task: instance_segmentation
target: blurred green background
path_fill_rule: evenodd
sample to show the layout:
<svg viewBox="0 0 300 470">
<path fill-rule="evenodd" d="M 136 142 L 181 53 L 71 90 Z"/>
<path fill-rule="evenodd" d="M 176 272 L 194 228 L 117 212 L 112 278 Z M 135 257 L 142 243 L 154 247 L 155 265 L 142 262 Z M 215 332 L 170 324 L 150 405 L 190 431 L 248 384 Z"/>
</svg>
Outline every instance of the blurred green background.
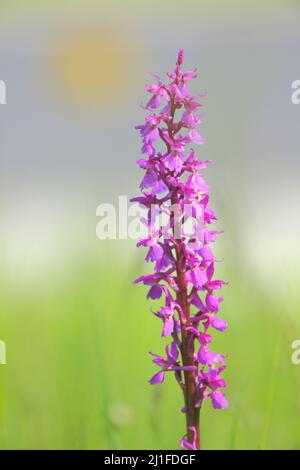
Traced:
<svg viewBox="0 0 300 470">
<path fill-rule="evenodd" d="M 136 250 L 134 241 L 101 241 L 96 238 L 96 207 L 102 202 L 116 203 L 119 195 L 136 196 L 141 175 L 135 164 L 141 142 L 132 127 L 145 117 L 138 105 L 145 99 L 144 86 L 150 72 L 163 73 L 172 68 L 179 47 L 185 47 L 187 67 L 199 68 L 199 79 L 192 85 L 195 92 L 207 91 L 203 132 L 207 142 L 199 157 L 215 160 L 206 175 L 211 188 L 213 205 L 220 217 L 219 227 L 226 230 L 217 245 L 218 256 L 225 259 L 218 273 L 231 283 L 225 288 L 222 315 L 231 325 L 225 334 L 215 334 L 215 350 L 229 354 L 227 375 L 229 409 L 214 412 L 206 402 L 202 412 L 202 440 L 204 449 L 300 449 L 300 366 L 291 364 L 292 342 L 300 338 L 299 297 L 297 288 L 299 283 L 299 127 L 300 107 L 291 104 L 291 82 L 299 78 L 298 54 L 300 42 L 298 2 L 184 1 L 162 2 L 40 1 L 0 2 L 0 78 L 7 83 L 7 104 L 0 107 L 0 201 L 1 219 L 0 244 L 0 337 L 7 345 L 7 365 L 0 365 L 0 449 L 176 449 L 184 430 L 181 393 L 171 375 L 162 386 L 149 386 L 147 381 L 155 369 L 147 353 L 163 351 L 159 321 L 149 312 L 155 303 L 145 301 L 146 289 L 131 282 L 146 270 L 142 250 Z"/>
</svg>

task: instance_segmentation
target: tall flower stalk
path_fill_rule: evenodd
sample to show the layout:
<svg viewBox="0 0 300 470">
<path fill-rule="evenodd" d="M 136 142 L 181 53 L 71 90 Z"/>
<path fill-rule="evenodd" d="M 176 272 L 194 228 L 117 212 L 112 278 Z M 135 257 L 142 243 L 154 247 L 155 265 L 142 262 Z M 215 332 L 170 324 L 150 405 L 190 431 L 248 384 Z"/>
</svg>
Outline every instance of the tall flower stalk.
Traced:
<svg viewBox="0 0 300 470">
<path fill-rule="evenodd" d="M 150 353 L 159 370 L 150 380 L 151 385 L 163 383 L 167 372 L 173 372 L 183 392 L 184 400 L 183 412 L 186 418 L 186 434 L 180 441 L 181 449 L 200 450 L 200 410 L 205 399 L 210 398 L 214 409 L 224 409 L 229 405 L 221 389 L 227 385 L 221 375 L 226 366 L 224 355 L 212 352 L 210 328 L 220 331 L 227 329 L 227 322 L 217 315 L 223 298 L 215 294 L 226 282 L 214 278 L 215 259 L 211 246 L 220 231 L 209 229 L 209 225 L 218 219 L 209 205 L 209 189 L 201 173 L 210 161 L 197 159 L 193 144 L 201 145 L 205 142 L 196 129 L 201 120 L 197 112 L 201 106 L 197 97 L 190 94 L 187 83 L 196 78 L 196 70 L 182 72 L 183 53 L 180 49 L 174 72 L 168 73 L 169 83 L 165 83 L 155 75 L 155 83 L 147 84 L 146 89 L 152 95 L 145 107 L 148 113 L 144 124 L 136 127 L 140 132 L 143 142 L 141 150 L 145 157 L 138 160 L 138 164 L 145 172 L 140 187 L 142 195 L 131 200 L 141 204 L 148 212 L 143 222 L 147 228 L 147 235 L 136 245 L 148 248 L 146 262 L 154 262 L 154 273 L 145 275 L 135 280 L 149 286 L 147 298 L 154 299 L 164 298 L 164 305 L 154 313 L 163 323 L 162 336 L 170 339 L 163 356 Z"/>
</svg>

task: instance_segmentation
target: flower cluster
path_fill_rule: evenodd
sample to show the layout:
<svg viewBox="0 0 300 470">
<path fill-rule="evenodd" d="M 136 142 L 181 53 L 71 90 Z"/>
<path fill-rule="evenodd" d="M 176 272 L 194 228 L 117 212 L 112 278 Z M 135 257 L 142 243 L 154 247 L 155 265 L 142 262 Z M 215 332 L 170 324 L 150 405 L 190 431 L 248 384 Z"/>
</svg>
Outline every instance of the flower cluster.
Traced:
<svg viewBox="0 0 300 470">
<path fill-rule="evenodd" d="M 220 232 L 208 228 L 217 218 L 209 204 L 209 189 L 201 173 L 210 161 L 197 159 L 193 144 L 202 145 L 205 141 L 196 129 L 202 118 L 196 113 L 201 106 L 197 97 L 190 94 L 187 83 L 196 77 L 196 71 L 182 71 L 183 51 L 180 49 L 174 72 L 168 73 L 169 83 L 165 83 L 156 75 L 155 82 L 147 85 L 146 89 L 152 95 L 145 107 L 148 112 L 144 124 L 137 126 L 143 141 L 141 151 L 144 156 L 136 162 L 146 172 L 140 185 L 142 196 L 132 199 L 147 209 L 148 216 L 143 220 L 149 234 L 137 244 L 147 248 L 146 262 L 154 262 L 154 273 L 142 276 L 135 281 L 149 286 L 148 299 L 164 298 L 165 304 L 155 314 L 163 323 L 162 336 L 170 338 L 171 342 L 165 349 L 165 357 L 152 354 L 154 363 L 161 369 L 149 380 L 151 384 L 163 383 L 166 372 L 173 371 L 184 393 L 185 403 L 183 411 L 187 416 L 187 436 L 181 440 L 181 447 L 197 450 L 199 411 L 203 401 L 209 396 L 213 407 L 219 409 L 229 406 L 221 389 L 227 385 L 221 375 L 226 366 L 224 355 L 211 351 L 212 339 L 209 328 L 224 332 L 228 323 L 217 315 L 223 298 L 216 294 L 226 282 L 214 279 L 215 259 L 211 246 Z"/>
</svg>

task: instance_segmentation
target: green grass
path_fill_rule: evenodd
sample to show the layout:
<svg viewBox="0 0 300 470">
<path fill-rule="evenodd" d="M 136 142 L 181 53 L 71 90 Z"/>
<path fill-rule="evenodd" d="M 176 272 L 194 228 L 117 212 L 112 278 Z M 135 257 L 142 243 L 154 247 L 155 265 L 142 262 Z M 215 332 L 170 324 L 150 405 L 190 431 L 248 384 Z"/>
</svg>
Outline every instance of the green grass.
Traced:
<svg viewBox="0 0 300 470">
<path fill-rule="evenodd" d="M 0 367 L 0 447 L 4 449 L 177 449 L 179 439 L 184 433 L 184 417 L 179 411 L 182 404 L 181 393 L 171 374 L 162 386 L 151 386 L 146 382 L 155 369 L 148 356 L 148 351 L 161 352 L 164 342 L 160 337 L 160 323 L 150 313 L 151 303 L 144 300 L 146 290 L 141 286 L 132 286 L 132 279 L 143 270 L 141 257 L 133 263 L 108 257 L 74 266 L 73 275 L 59 281 L 52 279 L 30 287 L 18 289 L 2 280 L 0 292 L 0 338 L 7 343 L 7 365 Z M 231 407 L 223 411 L 211 410 L 208 402 L 203 408 L 201 421 L 203 448 L 210 449 L 300 448 L 300 367 L 290 364 L 291 343 L 300 331 L 299 324 L 292 316 L 288 322 L 284 312 L 283 301 L 261 290 L 257 281 L 241 270 L 239 276 L 228 272 L 231 283 L 226 289 L 226 300 L 223 305 L 222 316 L 230 321 L 228 332 L 215 334 L 215 350 L 229 354 L 226 378 L 229 384 L 227 392 Z M 275 349 L 281 336 L 280 355 Z"/>
</svg>

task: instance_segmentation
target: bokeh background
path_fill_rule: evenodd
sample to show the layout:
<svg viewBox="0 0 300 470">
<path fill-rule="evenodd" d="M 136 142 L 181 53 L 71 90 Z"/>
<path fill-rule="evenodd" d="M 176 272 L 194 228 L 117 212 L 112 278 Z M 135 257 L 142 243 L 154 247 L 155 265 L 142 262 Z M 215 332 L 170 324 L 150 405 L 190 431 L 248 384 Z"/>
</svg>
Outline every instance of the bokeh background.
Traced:
<svg viewBox="0 0 300 470">
<path fill-rule="evenodd" d="M 227 230 L 217 244 L 218 254 L 226 259 L 218 273 L 229 280 L 222 316 L 230 322 L 230 330 L 215 338 L 218 351 L 230 354 L 227 375 L 230 409 L 213 412 L 207 402 L 202 413 L 202 442 L 205 449 L 300 449 L 300 366 L 291 364 L 291 342 L 300 338 L 299 301 L 299 194 L 300 107 L 291 103 L 291 82 L 300 78 L 299 57 L 300 43 L 299 20 L 300 9 L 298 1 L 198 1 L 106 1 L 0 0 L 0 78 L 7 84 L 7 104 L 0 107 L 0 339 L 7 343 L 7 365 L 0 365 L 0 449 L 176 449 L 184 430 L 181 392 L 170 376 L 162 386 L 152 387 L 146 383 L 155 370 L 147 352 L 163 350 L 159 323 L 149 311 L 155 305 L 145 301 L 146 289 L 131 282 L 146 269 L 141 251 L 135 249 L 135 241 L 99 241 L 96 236 L 96 207 L 103 202 L 117 203 L 119 195 L 136 196 L 141 174 L 135 164 L 141 143 L 133 125 L 144 120 L 144 111 L 138 106 L 146 98 L 144 87 L 150 72 L 162 73 L 172 69 L 179 47 L 185 48 L 187 68 L 197 66 L 200 75 L 192 90 L 207 93 L 202 131 L 207 143 L 200 151 L 201 157 L 215 160 L 206 174 L 212 193 L 213 205 L 220 217 L 219 226 Z"/>
</svg>

